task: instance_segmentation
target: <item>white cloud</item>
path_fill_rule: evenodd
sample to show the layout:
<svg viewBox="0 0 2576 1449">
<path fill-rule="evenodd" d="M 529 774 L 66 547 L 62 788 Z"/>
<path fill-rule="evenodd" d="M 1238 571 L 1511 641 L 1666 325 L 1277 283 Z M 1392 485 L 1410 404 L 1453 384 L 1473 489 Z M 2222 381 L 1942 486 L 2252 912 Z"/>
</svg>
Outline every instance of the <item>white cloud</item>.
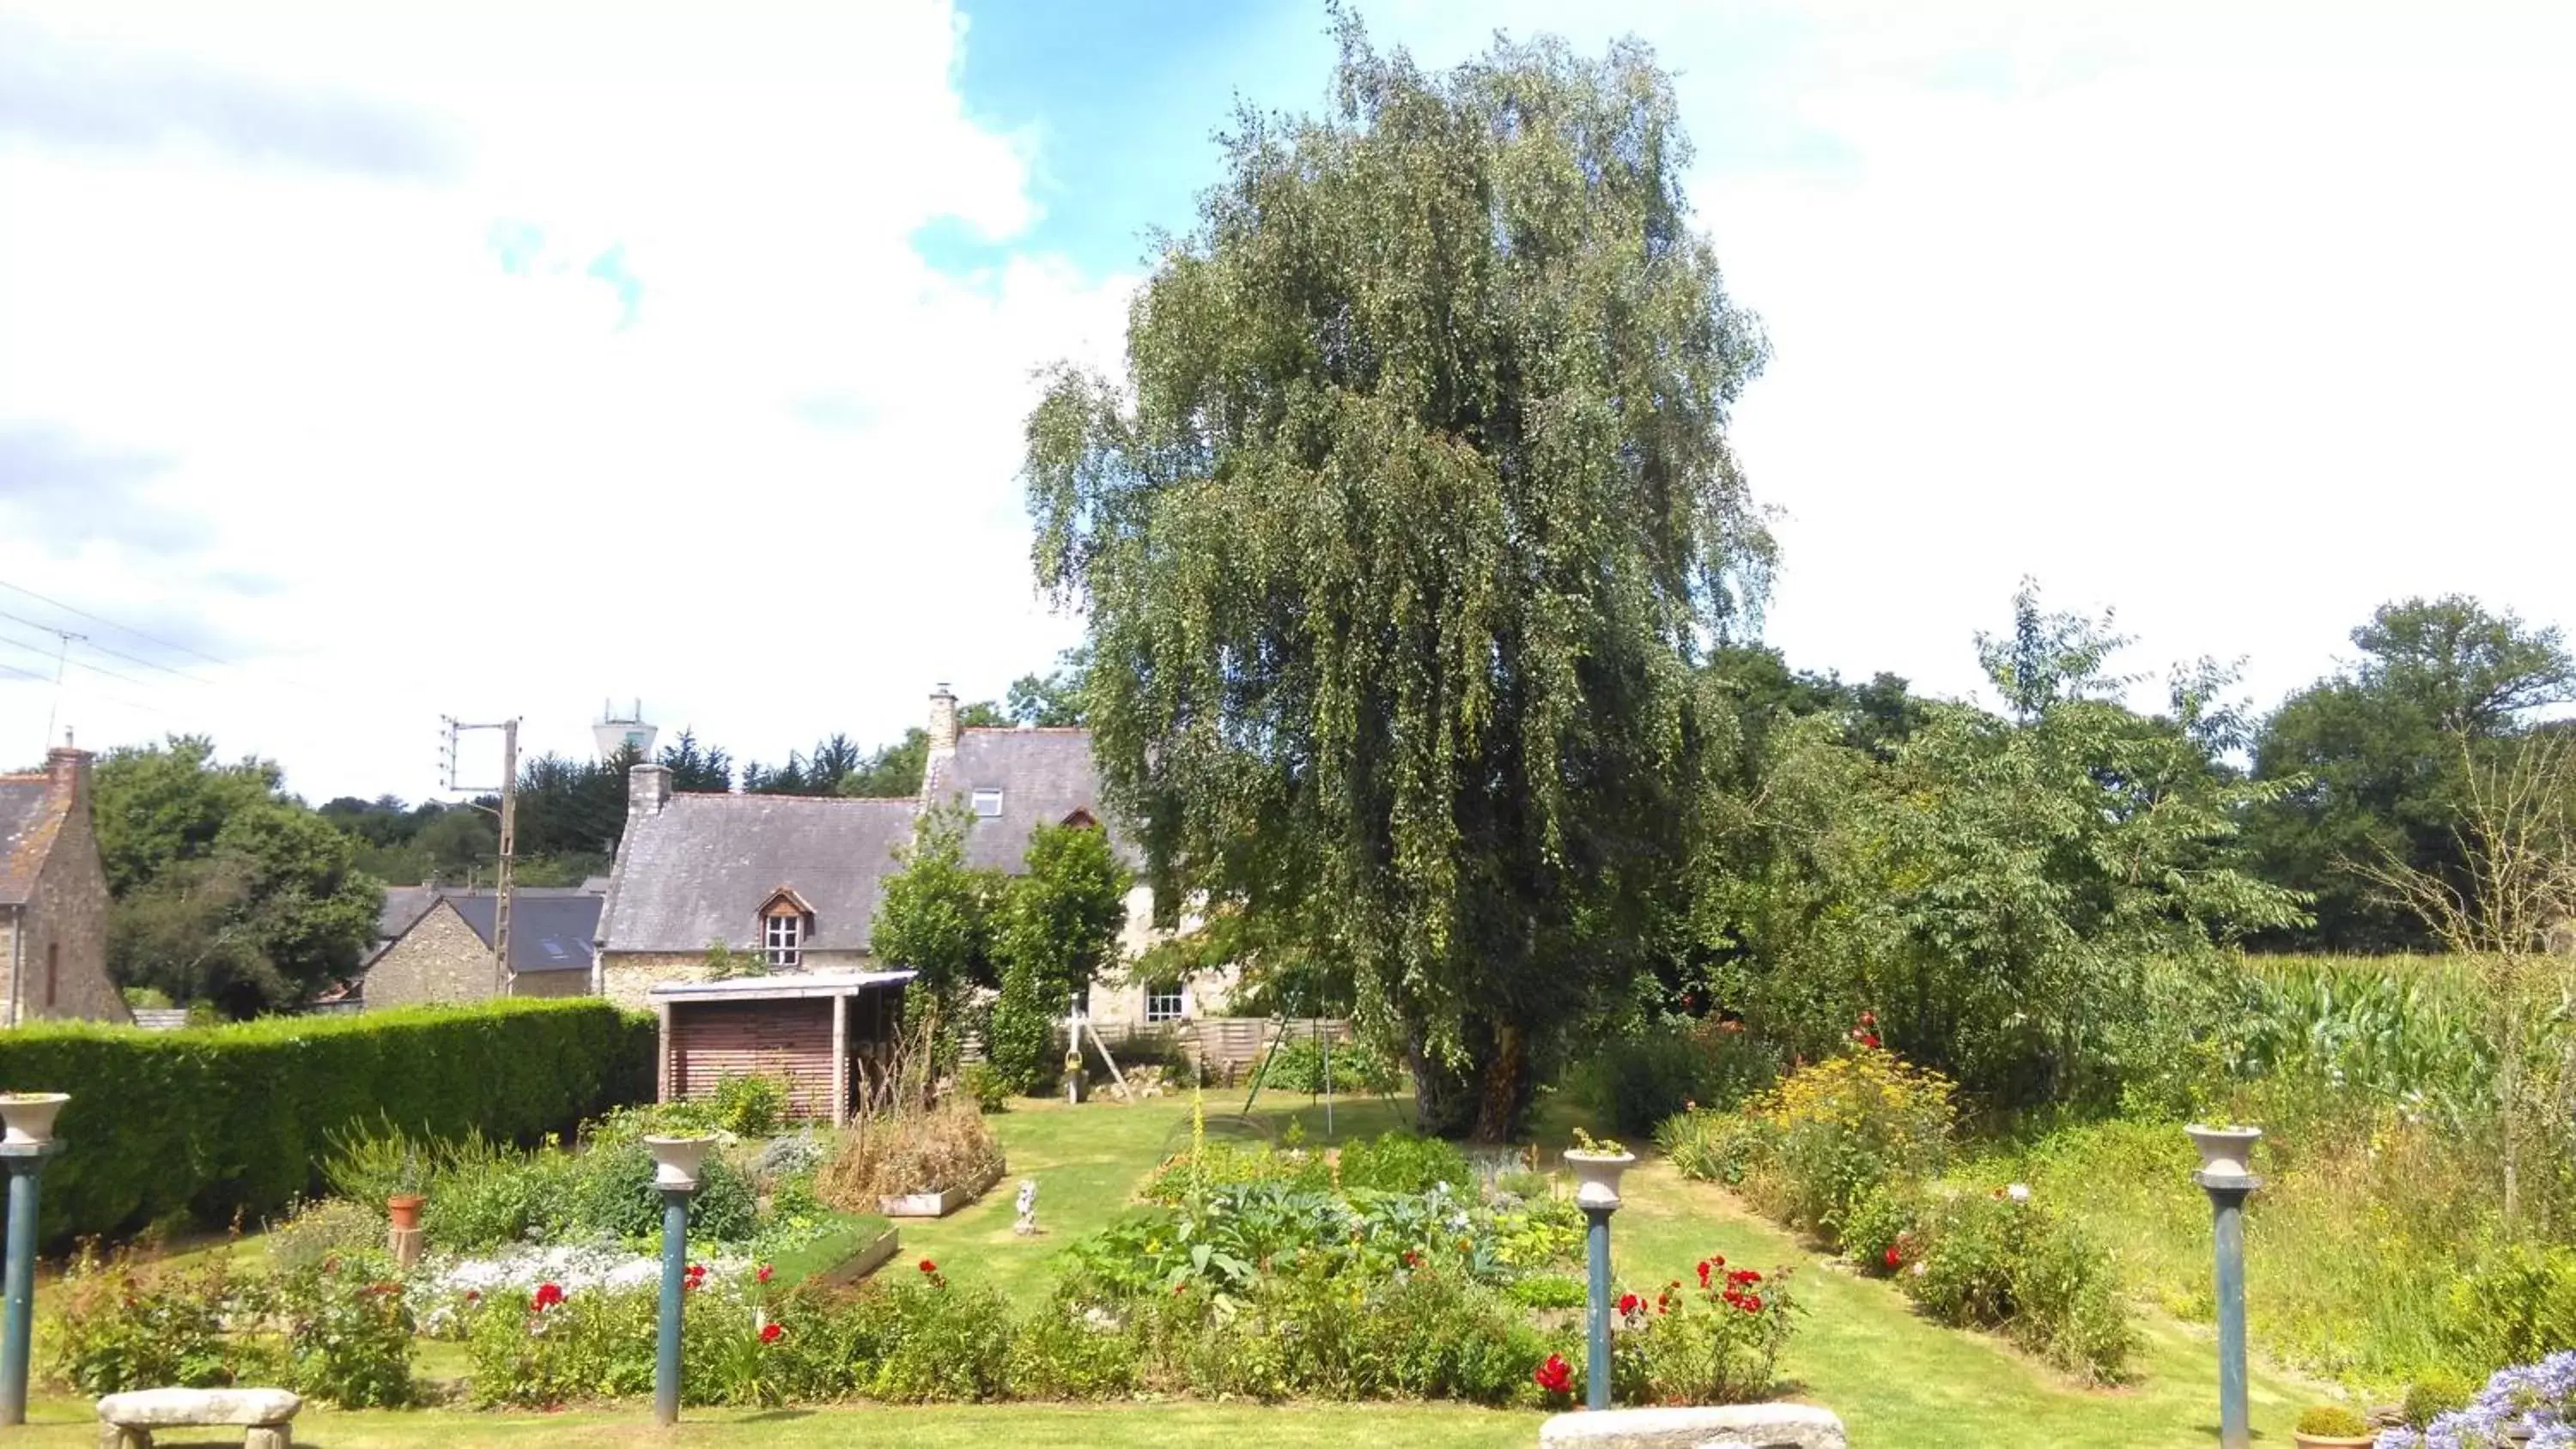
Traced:
<svg viewBox="0 0 2576 1449">
<path fill-rule="evenodd" d="M 909 238 L 938 217 L 1005 240 L 1033 221 L 1023 143 L 967 120 L 952 86 L 959 30 L 944 5 L 784 9 L 697 17 L 611 9 L 280 12 L 265 17 L 61 8 L 16 19 L 122 63 L 199 70 L 238 92 L 355 95 L 455 142 L 453 177 L 372 176 L 170 137 L 111 148 L 0 128 L 0 208 L 15 220 L 0 235 L 0 424 L 43 421 L 101 449 L 172 459 L 146 486 L 212 520 L 211 546 L 183 557 L 89 542 L 68 558 L 30 538 L 0 539 L 0 577 L 145 627 L 177 616 L 237 671 L 155 653 L 224 686 L 200 689 L 156 673 L 153 693 L 75 670 L 66 714 L 95 742 L 186 726 L 281 759 L 305 791 L 427 790 L 437 715 L 525 714 L 533 748 L 587 749 L 587 712 L 611 692 L 740 753 L 775 758 L 832 728 L 885 737 L 913 721 L 934 679 L 992 692 L 1072 636 L 1032 600 L 1014 470 L 1031 369 L 1057 356 L 1115 351 L 1126 289 L 1032 257 L 964 281 L 929 269 Z M 0 741 L 31 755 L 49 699 L 40 684 L 0 682 Z M 243 575 L 279 585 L 264 597 L 219 583 Z M 817 425 L 815 397 L 858 426 Z"/>
</svg>

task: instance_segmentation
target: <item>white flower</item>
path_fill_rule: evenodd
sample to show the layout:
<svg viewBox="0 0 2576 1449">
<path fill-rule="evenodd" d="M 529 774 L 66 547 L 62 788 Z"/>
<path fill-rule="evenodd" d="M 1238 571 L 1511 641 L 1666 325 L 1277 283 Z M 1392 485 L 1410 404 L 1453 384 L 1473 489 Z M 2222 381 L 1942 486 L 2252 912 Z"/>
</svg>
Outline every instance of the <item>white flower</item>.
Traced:
<svg viewBox="0 0 2576 1449">
<path fill-rule="evenodd" d="M 2031 1199 L 2031 1190 L 2026 1184 L 2014 1183 L 2007 1187 L 2006 1192 L 2009 1199 L 2016 1202 L 2025 1202 Z"/>
<path fill-rule="evenodd" d="M 1926 1265 L 1924 1261 L 1919 1260 L 1912 1265 L 1911 1271 L 1914 1276 L 1919 1277 L 1924 1276 L 1926 1272 Z"/>
</svg>

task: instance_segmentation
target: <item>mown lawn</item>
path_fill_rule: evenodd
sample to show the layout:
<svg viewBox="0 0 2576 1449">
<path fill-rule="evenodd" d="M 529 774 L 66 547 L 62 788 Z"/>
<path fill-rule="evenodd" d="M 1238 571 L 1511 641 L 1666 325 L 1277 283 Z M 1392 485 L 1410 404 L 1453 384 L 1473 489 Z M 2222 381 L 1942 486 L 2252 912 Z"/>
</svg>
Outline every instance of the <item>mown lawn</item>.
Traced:
<svg viewBox="0 0 2576 1449">
<path fill-rule="evenodd" d="M 1736 1265 L 1793 1267 L 1805 1318 L 1783 1364 L 1791 1393 L 1835 1409 L 1863 1449 L 2196 1449 L 2215 1441 L 2215 1351 L 2207 1335 L 2149 1311 L 2139 1382 L 2117 1390 L 2079 1389 L 1995 1338 L 1947 1329 L 1919 1319 L 1892 1286 L 1836 1268 L 1713 1189 L 1649 1161 L 1630 1177 L 1629 1205 L 1614 1222 L 1617 1267 L 1635 1287 L 1688 1276 L 1699 1256 L 1721 1251 Z M 1246 1406 L 1165 1403 L 1124 1406 L 855 1407 L 761 1412 L 693 1410 L 668 1443 L 718 1445 L 887 1444 L 963 1446 L 1143 1443 L 1252 1449 L 1273 1445 L 1492 1446 L 1534 1444 L 1539 1416 L 1443 1406 Z M 1191 1107 L 1185 1097 L 1135 1105 L 1026 1103 L 997 1119 L 1011 1171 L 986 1199 L 944 1221 L 905 1223 L 898 1272 L 927 1255 L 955 1279 L 993 1283 L 1022 1306 L 1044 1296 L 1053 1283 L 1049 1257 L 1130 1207 L 1136 1187 L 1162 1156 L 1187 1145 Z M 641 1404 L 611 1410 L 539 1415 L 431 1411 L 354 1414 L 308 1413 L 298 1424 L 298 1441 L 324 1448 L 534 1442 L 610 1445 L 650 1429 L 649 1408 Z M 2285 1445 L 2296 1410 L 2317 1395 L 2256 1365 L 2253 1414 L 2258 1439 Z M 48 1396 L 34 1406 L 24 1444 L 94 1443 L 87 1402 Z M 1302 1098 L 1266 1104 L 1256 1117 L 1272 1138 L 1299 1121 L 1310 1144 L 1326 1142 L 1323 1112 Z M 1401 1121 L 1397 1107 L 1374 1100 L 1336 1105 L 1336 1136 L 1372 1133 Z M 1037 1177 L 1042 1236 L 1022 1239 L 1012 1232 L 1017 1181 Z M 1214 1131 L 1242 1099 L 1209 1097 Z M 462 1366 L 443 1361 L 423 1368 L 442 1377 Z M 238 1436 L 207 1435 L 203 1442 L 238 1444 Z"/>
</svg>

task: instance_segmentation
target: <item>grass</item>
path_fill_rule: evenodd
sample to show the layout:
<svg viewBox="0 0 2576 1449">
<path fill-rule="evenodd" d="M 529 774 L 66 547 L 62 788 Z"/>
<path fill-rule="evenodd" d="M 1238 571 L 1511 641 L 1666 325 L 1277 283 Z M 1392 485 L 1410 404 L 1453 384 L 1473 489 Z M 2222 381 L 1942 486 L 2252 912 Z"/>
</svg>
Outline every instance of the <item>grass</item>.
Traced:
<svg viewBox="0 0 2576 1449">
<path fill-rule="evenodd" d="M 2208 1334 L 2150 1310 L 2136 1384 L 2110 1392 L 2077 1388 L 1994 1337 L 1942 1328 L 1917 1316 L 1893 1286 L 1836 1268 L 1716 1190 L 1650 1160 L 1630 1174 L 1627 1206 L 1614 1221 L 1615 1263 L 1624 1280 L 1640 1285 L 1688 1275 L 1697 1258 L 1718 1250 L 1740 1265 L 1794 1267 L 1806 1316 L 1783 1362 L 1788 1391 L 1840 1413 L 1862 1449 L 2197 1449 L 2215 1440 L 2215 1351 Z M 1535 1440 L 1537 1415 L 1430 1405 L 1163 1405 L 856 1407 L 756 1412 L 692 1411 L 666 1442 L 697 1445 L 896 1443 L 924 1448 L 1128 1442 L 1249 1449 L 1292 1445 L 1523 1446 Z M 957 1280 L 990 1282 L 1023 1306 L 1051 1289 L 1050 1257 L 1132 1207 L 1134 1189 L 1163 1156 L 1188 1144 L 1190 1105 L 1183 1099 L 1127 1105 L 1022 1103 L 996 1120 L 1011 1171 L 983 1200 L 943 1221 L 903 1224 L 903 1265 L 929 1255 Z M 298 1440 L 324 1449 L 529 1442 L 602 1445 L 627 1441 L 649 1422 L 649 1408 L 641 1404 L 558 1415 L 309 1412 L 297 1423 Z M 2328 1394 L 2258 1364 L 2252 1382 L 2257 1438 L 2284 1445 L 2299 1408 Z M 89 1444 L 96 1427 L 83 1400 L 43 1397 L 19 1442 L 35 1445 Z M 1311 1144 L 1327 1143 L 1322 1110 L 1300 1099 L 1269 1104 L 1253 1116 L 1257 1132 L 1274 1139 L 1297 1121 Z M 1342 1140 L 1402 1124 L 1396 1107 L 1372 1101 L 1336 1104 L 1335 1125 Z M 1038 1178 L 1041 1237 L 1012 1234 L 1017 1180 Z M 1229 1131 L 1235 1099 L 1210 1099 L 1212 1133 Z M 1551 1112 L 1541 1140 L 1561 1144 L 1567 1123 Z"/>
<path fill-rule="evenodd" d="M 876 1240 L 891 1224 L 887 1218 L 873 1214 L 831 1213 L 825 1233 L 817 1239 L 780 1254 L 772 1266 L 778 1279 L 792 1284 L 837 1267 Z"/>
</svg>

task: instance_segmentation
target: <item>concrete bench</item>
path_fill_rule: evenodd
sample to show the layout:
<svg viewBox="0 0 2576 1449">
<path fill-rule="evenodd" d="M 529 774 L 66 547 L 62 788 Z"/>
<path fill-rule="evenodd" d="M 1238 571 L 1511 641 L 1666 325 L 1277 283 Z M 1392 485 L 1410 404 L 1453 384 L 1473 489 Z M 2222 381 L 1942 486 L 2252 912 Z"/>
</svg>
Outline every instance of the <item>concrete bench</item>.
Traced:
<svg viewBox="0 0 2576 1449">
<path fill-rule="evenodd" d="M 245 1449 L 291 1449 L 291 1421 L 301 1408 L 300 1396 L 288 1390 L 252 1388 L 210 1389 L 165 1388 L 110 1394 L 97 1400 L 101 1449 L 150 1449 L 153 1430 L 190 1426 L 237 1425 L 245 1427 Z"/>
<path fill-rule="evenodd" d="M 1539 1439 L 1543 1449 L 1845 1449 L 1847 1441 L 1839 1417 L 1820 1407 L 1782 1403 L 1760 1403 L 1747 1405 L 1629 1409 L 1556 1415 L 1543 1423 Z"/>
</svg>

